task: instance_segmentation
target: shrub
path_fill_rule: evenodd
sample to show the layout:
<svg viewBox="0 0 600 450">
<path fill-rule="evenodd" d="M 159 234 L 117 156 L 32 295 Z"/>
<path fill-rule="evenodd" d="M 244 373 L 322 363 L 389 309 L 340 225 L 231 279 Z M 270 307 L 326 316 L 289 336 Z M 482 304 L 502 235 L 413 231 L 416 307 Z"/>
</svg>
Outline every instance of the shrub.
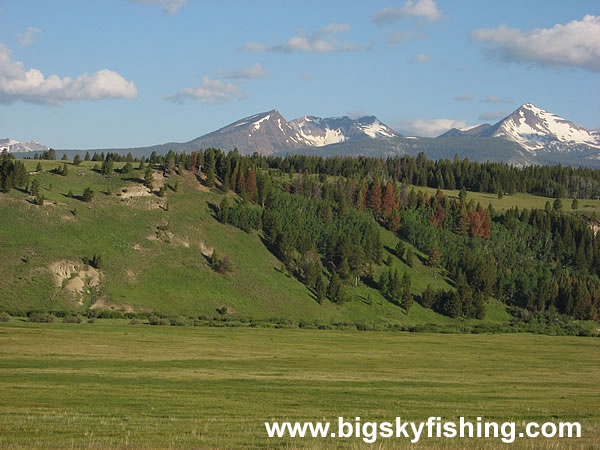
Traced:
<svg viewBox="0 0 600 450">
<path fill-rule="evenodd" d="M 55 316 L 49 314 L 39 313 L 32 313 L 29 317 L 28 321 L 36 323 L 51 323 L 55 321 L 56 320 Z"/>
<path fill-rule="evenodd" d="M 6 312 L 1 312 L 0 315 L 0 322 L 6 322 L 10 321 L 11 315 Z"/>
<path fill-rule="evenodd" d="M 130 320 L 129 324 L 132 325 L 138 325 L 142 323 L 139 319 L 134 318 Z"/>
<path fill-rule="evenodd" d="M 72 315 L 74 316 L 65 316 L 63 320 L 63 323 L 76 323 L 78 324 L 83 322 L 83 318 L 81 316 L 77 315 Z"/>
</svg>

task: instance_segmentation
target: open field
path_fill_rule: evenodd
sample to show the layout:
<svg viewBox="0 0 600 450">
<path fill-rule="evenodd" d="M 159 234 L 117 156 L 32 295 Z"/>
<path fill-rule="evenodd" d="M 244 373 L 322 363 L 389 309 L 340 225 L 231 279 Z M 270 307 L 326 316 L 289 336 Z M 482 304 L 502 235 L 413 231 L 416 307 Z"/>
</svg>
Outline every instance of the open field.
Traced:
<svg viewBox="0 0 600 450">
<path fill-rule="evenodd" d="M 583 438 L 576 440 L 523 439 L 512 445 L 521 448 L 558 447 L 594 448 L 600 439 L 600 390 L 600 351 L 598 339 L 523 335 L 458 335 L 324 331 L 132 326 L 123 321 L 100 321 L 93 324 L 32 324 L 14 320 L 0 326 L 0 447 L 30 446 L 71 447 L 143 446 L 162 447 L 243 447 L 364 445 L 359 439 L 337 440 L 268 440 L 263 422 L 271 420 L 335 420 L 339 416 L 377 421 L 398 417 L 421 421 L 433 414 L 452 421 L 462 415 L 475 421 L 478 416 L 495 421 L 538 422 L 581 421 Z M 497 448 L 502 445 L 498 439 L 472 440 L 422 440 L 426 446 L 471 446 Z M 397 447 L 405 444 L 397 440 L 379 440 L 377 444 Z"/>
<path fill-rule="evenodd" d="M 552 205 L 555 199 L 526 193 L 516 193 L 512 195 L 504 195 L 501 199 L 495 194 L 483 192 L 472 192 L 468 191 L 467 201 L 473 200 L 476 203 L 480 203 L 483 207 L 487 207 L 490 203 L 496 210 L 505 210 L 511 208 L 517 207 L 521 210 L 525 208 L 532 209 L 544 209 L 547 201 Z M 581 214 L 590 217 L 595 213 L 600 219 L 600 199 L 578 199 L 578 208 L 574 210 L 571 207 L 572 199 L 564 198 L 562 200 L 563 207 L 563 211 L 574 214 Z M 425 191 L 433 196 L 438 189 L 420 186 L 414 186 L 415 190 L 420 190 Z M 442 190 L 446 196 L 458 198 L 459 190 Z"/>
</svg>

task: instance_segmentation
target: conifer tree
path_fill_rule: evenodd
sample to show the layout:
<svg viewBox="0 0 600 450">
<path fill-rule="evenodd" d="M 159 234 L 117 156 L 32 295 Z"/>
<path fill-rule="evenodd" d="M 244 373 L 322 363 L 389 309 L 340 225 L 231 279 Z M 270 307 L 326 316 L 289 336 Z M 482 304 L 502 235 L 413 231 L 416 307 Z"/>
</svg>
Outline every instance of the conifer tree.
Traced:
<svg viewBox="0 0 600 450">
<path fill-rule="evenodd" d="M 326 297 L 327 295 L 327 287 L 321 274 L 318 275 L 315 285 L 315 292 L 318 303 L 320 303 L 321 304 Z"/>
<path fill-rule="evenodd" d="M 153 182 L 153 172 L 151 166 L 149 165 L 146 169 L 144 177 L 144 186 L 145 186 L 151 190 L 152 190 L 154 185 Z"/>
<path fill-rule="evenodd" d="M 428 259 L 428 265 L 432 267 L 437 267 L 440 265 L 441 261 L 441 253 L 438 245 L 436 241 Z"/>
<path fill-rule="evenodd" d="M 376 177 L 374 181 L 371 186 L 368 197 L 368 201 L 367 206 L 373 211 L 377 214 L 381 212 L 382 200 L 381 183 L 379 177 Z"/>
</svg>

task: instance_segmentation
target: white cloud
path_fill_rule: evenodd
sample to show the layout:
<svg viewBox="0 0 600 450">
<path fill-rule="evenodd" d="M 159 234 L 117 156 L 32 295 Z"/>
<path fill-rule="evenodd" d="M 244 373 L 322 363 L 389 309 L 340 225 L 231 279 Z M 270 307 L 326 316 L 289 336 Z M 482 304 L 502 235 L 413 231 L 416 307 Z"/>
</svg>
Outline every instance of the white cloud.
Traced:
<svg viewBox="0 0 600 450">
<path fill-rule="evenodd" d="M 181 7 L 183 7 L 187 2 L 187 0 L 131 0 L 138 3 L 142 3 L 146 4 L 159 6 L 162 7 L 164 13 L 168 15 L 173 15 L 177 13 Z"/>
<path fill-rule="evenodd" d="M 320 53 L 328 53 L 338 51 L 354 51 L 366 48 L 366 46 L 358 44 L 338 41 L 335 37 L 336 34 L 349 32 L 351 29 L 350 25 L 333 23 L 324 27 L 320 30 L 308 37 L 299 35 L 292 37 L 282 44 L 277 44 L 269 46 L 260 42 L 249 42 L 241 46 L 243 50 L 256 52 L 259 51 L 267 51 L 289 53 L 300 51 Z"/>
<path fill-rule="evenodd" d="M 26 47 L 34 43 L 34 35 L 41 32 L 42 31 L 38 28 L 32 27 L 28 27 L 28 29 L 23 33 L 19 33 L 17 36 L 19 42 L 22 47 Z"/>
<path fill-rule="evenodd" d="M 238 80 L 243 79 L 262 79 L 270 77 L 270 73 L 266 70 L 258 63 L 257 63 L 252 66 L 244 68 L 227 71 L 221 71 L 217 72 L 217 78 L 234 79 Z"/>
<path fill-rule="evenodd" d="M 476 29 L 471 34 L 473 39 L 493 43 L 494 47 L 486 49 L 486 51 L 506 61 L 531 63 L 543 66 L 562 67 L 577 67 L 592 71 L 600 71 L 600 16 L 587 15 L 580 21 L 575 20 L 565 24 L 557 24 L 550 28 L 535 29 L 525 32 L 502 25 L 496 28 Z"/>
<path fill-rule="evenodd" d="M 420 119 L 415 120 L 407 120 L 401 121 L 396 124 L 395 129 L 405 136 L 436 137 L 452 128 L 462 128 L 466 127 L 466 121 L 462 120 L 442 119 L 434 119 L 430 120 Z"/>
<path fill-rule="evenodd" d="M 402 17 L 423 17 L 429 22 L 434 22 L 442 18 L 442 13 L 437 7 L 436 0 L 407 0 L 403 6 L 399 8 L 386 8 L 376 12 L 373 16 L 373 22 L 379 25 L 395 22 Z"/>
<path fill-rule="evenodd" d="M 68 101 L 83 100 L 95 100 L 107 98 L 126 98 L 131 99 L 137 97 L 137 90 L 133 81 L 128 81 L 116 72 L 106 69 L 98 71 L 90 75 L 86 73 L 74 78 L 67 77 L 61 78 L 56 75 L 51 75 L 46 78 L 42 72 L 37 69 L 24 70 L 22 61 L 12 61 L 11 52 L 4 44 L 0 43 L 0 103 L 11 103 L 18 100 L 32 103 L 43 104 L 62 104 Z"/>
<path fill-rule="evenodd" d="M 473 95 L 465 93 L 463 94 L 461 94 L 455 97 L 454 99 L 458 101 L 471 101 L 474 99 Z"/>
<path fill-rule="evenodd" d="M 418 53 L 414 58 L 410 60 L 411 62 L 421 64 L 426 63 L 431 61 L 431 60 L 430 56 L 427 55 L 422 53 Z"/>
<path fill-rule="evenodd" d="M 235 98 L 240 99 L 245 98 L 245 94 L 240 88 L 233 84 L 224 82 L 220 80 L 212 80 L 207 77 L 203 77 L 201 82 L 196 88 L 186 88 L 179 91 L 175 94 L 166 98 L 179 104 L 187 99 L 191 99 L 196 100 L 202 103 L 211 104 L 217 104 L 226 102 Z"/>
<path fill-rule="evenodd" d="M 506 117 L 511 113 L 505 112 L 484 112 L 479 115 L 478 119 L 481 120 L 486 120 L 497 121 Z"/>
</svg>

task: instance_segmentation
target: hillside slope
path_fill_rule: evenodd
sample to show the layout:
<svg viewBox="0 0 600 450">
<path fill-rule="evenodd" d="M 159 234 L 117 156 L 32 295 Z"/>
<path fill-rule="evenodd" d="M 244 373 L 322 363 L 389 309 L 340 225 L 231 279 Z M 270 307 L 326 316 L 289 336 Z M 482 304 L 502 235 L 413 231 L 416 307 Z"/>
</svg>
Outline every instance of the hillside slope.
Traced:
<svg viewBox="0 0 600 450">
<path fill-rule="evenodd" d="M 315 301 L 313 293 L 297 280 L 281 272 L 281 264 L 267 249 L 257 234 L 244 232 L 215 220 L 213 210 L 223 196 L 219 189 L 209 190 L 199 182 L 191 172 L 168 179 L 155 172 L 155 190 L 160 184 L 180 182 L 177 192 L 170 191 L 165 199 L 149 193 L 140 184 L 141 170 L 128 179 L 116 174 L 106 178 L 91 169 L 91 162 L 72 167 L 67 177 L 49 173 L 58 163 L 54 161 L 42 161 L 43 171 L 32 176 L 39 180 L 47 200 L 43 206 L 33 205 L 26 193 L 14 190 L 9 194 L 0 194 L 0 243 L 3 255 L 0 265 L 0 309 L 15 313 L 31 311 L 66 310 L 84 312 L 88 308 L 213 317 L 218 316 L 217 309 L 225 306 L 228 315 L 252 318 L 323 321 L 367 321 L 384 319 L 400 323 L 450 323 L 454 320 L 415 305 L 407 316 L 403 309 L 388 302 L 376 290 L 364 285 L 348 289 L 353 300 L 341 306 L 326 301 L 322 306 Z M 393 256 L 393 265 L 411 272 L 414 293 L 418 294 L 430 283 L 437 288 L 448 287 L 442 275 L 418 261 L 412 269 Z M 211 270 L 208 260 L 214 248 L 219 255 L 228 257 L 233 265 L 231 273 L 221 274 Z M 104 261 L 96 280 L 81 260 L 99 254 Z M 95 191 L 95 199 L 89 204 L 77 198 L 88 185 Z M 388 249 L 394 248 L 397 238 L 382 228 L 383 240 Z M 25 161 L 31 170 L 37 161 Z M 499 318 L 508 318 L 499 308 Z"/>
</svg>

